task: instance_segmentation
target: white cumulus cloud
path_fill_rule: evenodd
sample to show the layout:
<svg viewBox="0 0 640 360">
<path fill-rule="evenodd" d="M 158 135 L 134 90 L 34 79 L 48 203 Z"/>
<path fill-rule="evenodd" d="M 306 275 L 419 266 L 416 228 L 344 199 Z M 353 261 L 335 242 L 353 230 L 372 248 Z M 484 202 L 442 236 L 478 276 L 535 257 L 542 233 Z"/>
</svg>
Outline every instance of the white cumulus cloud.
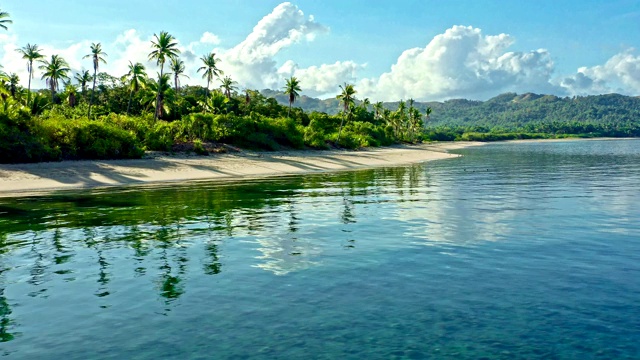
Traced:
<svg viewBox="0 0 640 360">
<path fill-rule="evenodd" d="M 220 67 L 240 83 L 253 88 L 278 88 L 282 86 L 282 76 L 278 74 L 277 63 L 274 57 L 283 49 L 303 40 L 312 41 L 316 35 L 328 31 L 326 27 L 314 21 L 313 17 L 305 17 L 304 13 L 296 6 L 288 2 L 279 5 L 269 14 L 259 21 L 249 36 L 239 44 L 220 55 L 222 60 Z"/>
<path fill-rule="evenodd" d="M 627 95 L 636 95 L 640 94 L 640 56 L 635 54 L 634 49 L 629 49 L 610 58 L 605 64 L 592 67 L 583 67 L 578 69 L 577 73 L 561 80 L 560 85 L 566 89 L 570 94 L 577 95 L 582 95 L 608 93 L 614 92 Z"/>
<path fill-rule="evenodd" d="M 454 26 L 441 34 L 435 36 L 426 47 L 409 49 L 402 53 L 390 71 L 377 78 L 365 79 L 359 83 L 360 93 L 377 100 L 393 100 L 411 98 L 419 99 L 438 100 L 455 97 L 486 98 L 507 91 L 555 92 L 557 88 L 550 83 L 554 67 L 550 54 L 544 49 L 527 52 L 505 52 L 514 42 L 513 38 L 507 34 L 493 35 L 483 35 L 480 29 L 469 26 Z"/>
<path fill-rule="evenodd" d="M 354 82 L 357 70 L 361 69 L 365 65 L 360 65 L 352 61 L 338 61 L 333 64 L 323 64 L 319 66 L 311 66 L 307 68 L 300 68 L 294 61 L 288 60 L 277 71 L 284 79 L 294 75 L 300 82 L 305 94 L 312 96 L 319 96 L 336 93 L 339 84 L 346 82 Z"/>
<path fill-rule="evenodd" d="M 205 32 L 200 39 L 199 43 L 206 44 L 210 44 L 217 45 L 221 43 L 221 42 L 220 38 L 216 35 L 212 33 L 208 32 Z"/>
</svg>

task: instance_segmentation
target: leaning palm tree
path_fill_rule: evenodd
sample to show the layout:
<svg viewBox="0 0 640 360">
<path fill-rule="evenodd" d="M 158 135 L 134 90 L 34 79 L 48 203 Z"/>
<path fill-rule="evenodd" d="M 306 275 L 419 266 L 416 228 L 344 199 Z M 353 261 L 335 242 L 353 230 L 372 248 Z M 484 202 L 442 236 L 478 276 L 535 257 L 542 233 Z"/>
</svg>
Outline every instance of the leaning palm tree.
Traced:
<svg viewBox="0 0 640 360">
<path fill-rule="evenodd" d="M 126 81 L 130 90 L 130 96 L 127 108 L 127 116 L 130 110 L 133 94 L 138 92 L 141 88 L 145 88 L 146 78 L 147 75 L 145 67 L 142 63 L 138 63 L 134 64 L 130 60 L 129 68 L 129 72 L 123 77 L 123 81 Z"/>
<path fill-rule="evenodd" d="M 89 71 L 87 70 L 83 70 L 82 72 L 78 73 L 75 74 L 74 79 L 77 81 L 81 88 L 82 94 L 86 102 L 86 96 L 87 84 L 90 82 L 92 78 Z"/>
<path fill-rule="evenodd" d="M 356 91 L 354 85 L 345 83 L 344 86 L 342 85 L 339 86 L 342 92 L 336 97 L 343 105 L 343 118 L 342 118 L 339 132 L 337 142 L 339 142 L 340 137 L 344 119 L 350 112 L 352 108 L 355 104 L 355 97 Z"/>
<path fill-rule="evenodd" d="M 227 76 L 225 78 L 221 80 L 221 84 L 220 88 L 222 89 L 225 96 L 230 100 L 231 98 L 232 91 L 236 90 L 238 88 L 235 86 L 238 82 L 233 81 L 231 77 Z"/>
<path fill-rule="evenodd" d="M 97 73 L 99 69 L 99 64 L 102 63 L 106 64 L 105 56 L 108 56 L 102 49 L 101 43 L 92 43 L 91 47 L 90 45 L 91 52 L 82 58 L 92 58 L 94 72 L 93 79 L 93 85 L 92 90 L 91 97 L 88 109 L 88 118 L 90 118 L 91 112 L 91 107 L 93 103 L 96 83 Z"/>
<path fill-rule="evenodd" d="M 177 95 L 179 91 L 180 82 L 179 77 L 182 76 L 188 78 L 190 77 L 185 74 L 184 75 L 185 70 L 185 66 L 183 61 L 176 57 L 172 57 L 171 59 L 171 63 L 170 68 L 172 72 L 174 79 L 175 91 Z"/>
<path fill-rule="evenodd" d="M 40 61 L 42 65 L 39 66 L 39 69 L 43 71 L 42 79 L 46 79 L 46 82 L 49 87 L 51 91 L 52 101 L 53 103 L 55 100 L 55 95 L 56 91 L 59 87 L 59 80 L 68 80 L 69 78 L 67 74 L 71 71 L 67 62 L 63 58 L 58 55 L 52 55 L 50 61 L 42 60 Z"/>
<path fill-rule="evenodd" d="M 214 77 L 218 78 L 225 73 L 221 70 L 217 68 L 218 64 L 222 61 L 217 58 L 215 53 L 211 53 L 203 56 L 199 59 L 203 62 L 204 66 L 200 67 L 197 71 L 199 72 L 203 72 L 202 78 L 207 80 L 207 97 L 209 94 L 209 88 L 210 84 Z"/>
<path fill-rule="evenodd" d="M 27 103 L 29 103 L 31 98 L 31 90 L 30 92 L 31 81 L 34 75 L 33 72 L 33 62 L 38 61 L 44 58 L 44 55 L 40 51 L 37 44 L 27 44 L 26 46 L 20 49 L 16 49 L 17 52 L 21 54 L 23 59 L 27 61 L 27 68 L 29 75 L 28 86 L 27 99 Z"/>
<path fill-rule="evenodd" d="M 7 24 L 11 24 L 13 23 L 12 20 L 9 19 L 9 13 L 2 11 L 0 11 L 0 28 L 2 28 L 6 30 L 8 30 Z"/>
<path fill-rule="evenodd" d="M 300 86 L 300 82 L 297 78 L 292 76 L 292 77 L 286 80 L 286 84 L 284 88 L 285 94 L 289 96 L 289 104 L 288 117 L 290 117 L 290 113 L 292 106 L 295 101 L 298 96 L 299 98 L 299 93 L 301 90 Z"/>
<path fill-rule="evenodd" d="M 152 47 L 153 51 L 148 55 L 149 60 L 155 60 L 160 67 L 158 84 L 162 84 L 164 77 L 164 65 L 167 59 L 176 57 L 180 54 L 180 50 L 177 48 L 178 44 L 175 38 L 166 31 L 163 31 L 159 35 L 154 33 L 155 40 L 152 40 Z M 156 120 L 161 113 L 161 108 L 162 104 L 161 97 L 161 92 L 162 86 L 157 86 L 156 109 L 154 116 Z"/>
</svg>

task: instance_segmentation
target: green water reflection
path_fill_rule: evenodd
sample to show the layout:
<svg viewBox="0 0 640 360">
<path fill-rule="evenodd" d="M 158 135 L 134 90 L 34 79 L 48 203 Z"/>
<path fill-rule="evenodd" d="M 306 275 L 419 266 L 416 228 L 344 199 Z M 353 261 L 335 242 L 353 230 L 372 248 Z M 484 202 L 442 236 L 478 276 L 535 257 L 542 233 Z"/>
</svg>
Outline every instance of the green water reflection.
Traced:
<svg viewBox="0 0 640 360">
<path fill-rule="evenodd" d="M 3 295 L 8 282 L 1 274 L 10 268 L 1 259 L 18 255 L 29 262 L 18 267 L 29 267 L 27 283 L 31 286 L 29 297 L 47 297 L 58 275 L 66 283 L 90 276 L 85 271 L 92 271 L 95 282 L 91 290 L 94 297 L 107 298 L 113 293 L 112 277 L 133 271 L 136 277 L 155 276 L 155 289 L 169 312 L 172 304 L 187 291 L 185 279 L 189 264 L 198 258 L 188 251 L 195 244 L 203 246 L 201 273 L 208 276 L 218 275 L 225 270 L 220 247 L 230 237 L 255 236 L 260 254 L 251 266 L 279 275 L 317 265 L 315 258 L 323 251 L 318 245 L 299 238 L 300 220 L 324 205 L 323 213 L 337 214 L 341 224 L 355 224 L 358 220 L 355 198 L 379 197 L 379 182 L 392 180 L 400 191 L 400 196 L 425 183 L 427 176 L 421 166 L 403 168 L 368 170 L 355 172 L 251 181 L 242 183 L 218 184 L 202 183 L 176 187 L 106 189 L 78 192 L 63 192 L 49 196 L 0 199 L 0 267 L 0 341 L 13 340 L 19 324 L 12 320 L 11 302 Z M 313 198 L 328 197 L 341 199 L 332 204 L 313 204 Z M 356 240 L 348 237 L 344 242 L 344 249 L 354 248 Z M 127 268 L 122 268 L 122 258 L 131 259 Z M 112 269 L 117 260 L 118 268 Z"/>
</svg>

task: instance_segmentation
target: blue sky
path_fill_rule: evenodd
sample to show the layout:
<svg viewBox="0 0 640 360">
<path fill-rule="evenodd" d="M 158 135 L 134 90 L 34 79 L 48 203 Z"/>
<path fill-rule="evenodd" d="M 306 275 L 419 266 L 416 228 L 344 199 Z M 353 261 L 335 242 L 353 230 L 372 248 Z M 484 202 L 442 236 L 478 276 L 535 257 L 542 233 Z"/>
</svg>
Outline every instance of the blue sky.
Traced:
<svg viewBox="0 0 640 360">
<path fill-rule="evenodd" d="M 169 31 L 180 41 L 191 77 L 182 83 L 204 84 L 197 73 L 198 56 L 214 50 L 222 59 L 221 67 L 244 88 L 282 87 L 283 79 L 293 75 L 300 78 L 307 95 L 332 96 L 343 82 L 355 83 L 360 95 L 377 100 L 394 100 L 411 97 L 421 100 L 441 100 L 460 97 L 485 99 L 507 91 L 553 93 L 565 96 L 616 92 L 640 96 L 640 56 L 635 48 L 640 42 L 640 1 L 621 0 L 601 1 L 423 1 L 404 0 L 388 1 L 321 1 L 221 0 L 205 4 L 193 1 L 167 2 L 158 7 L 157 1 L 143 0 L 89 2 L 85 0 L 66 0 L 61 7 L 60 1 L 39 0 L 37 6 L 27 1 L 4 2 L 1 9 L 10 13 L 14 24 L 0 36 L 0 61 L 6 72 L 16 72 L 26 81 L 25 67 L 12 49 L 30 43 L 39 43 L 47 55 L 58 53 L 65 57 L 75 70 L 92 67 L 89 62 L 81 59 L 91 42 L 101 42 L 109 55 L 109 62 L 102 70 L 121 76 L 129 60 L 145 62 L 150 73 L 156 73 L 155 65 L 145 61 L 146 45 L 153 34 L 163 30 Z"/>
</svg>

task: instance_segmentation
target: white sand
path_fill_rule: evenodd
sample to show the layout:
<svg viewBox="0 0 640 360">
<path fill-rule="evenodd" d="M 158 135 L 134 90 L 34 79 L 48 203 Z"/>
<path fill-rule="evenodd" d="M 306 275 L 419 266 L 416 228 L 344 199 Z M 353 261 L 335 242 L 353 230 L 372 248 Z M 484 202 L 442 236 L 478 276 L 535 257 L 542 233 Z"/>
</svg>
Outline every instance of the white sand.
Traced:
<svg viewBox="0 0 640 360">
<path fill-rule="evenodd" d="M 258 152 L 242 151 L 235 153 L 206 156 L 158 156 L 137 160 L 85 161 L 67 161 L 55 163 L 48 163 L 0 165 L 0 197 L 22 196 L 64 189 L 72 189 L 139 184 L 151 184 L 199 180 L 214 180 L 219 179 L 230 180 L 246 178 L 336 171 L 380 167 L 389 167 L 459 156 L 447 152 L 447 150 L 476 145 L 477 144 L 468 143 L 443 143 L 370 149 L 355 151 L 300 151 Z"/>
</svg>

